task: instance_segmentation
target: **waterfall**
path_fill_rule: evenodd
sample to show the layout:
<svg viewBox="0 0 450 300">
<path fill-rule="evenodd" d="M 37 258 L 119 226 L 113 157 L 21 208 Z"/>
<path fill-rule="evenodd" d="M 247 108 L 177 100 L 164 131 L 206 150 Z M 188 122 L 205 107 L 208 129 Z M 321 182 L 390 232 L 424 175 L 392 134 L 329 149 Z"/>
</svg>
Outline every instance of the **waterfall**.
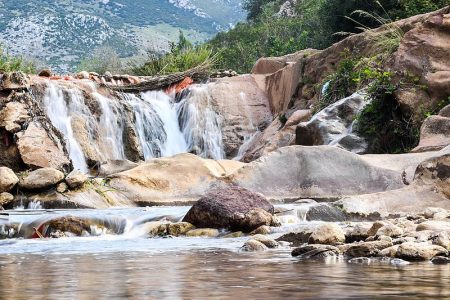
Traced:
<svg viewBox="0 0 450 300">
<path fill-rule="evenodd" d="M 240 96 L 241 100 L 240 102 L 243 106 L 243 109 L 245 113 L 246 119 L 248 120 L 247 125 L 249 132 L 247 132 L 244 136 L 244 142 L 239 149 L 237 156 L 233 159 L 236 160 L 241 160 L 245 154 L 249 149 L 254 139 L 258 134 L 260 132 L 258 128 L 254 125 L 253 120 L 251 113 L 249 109 L 248 102 L 245 94 L 241 92 L 239 96 Z"/>
<path fill-rule="evenodd" d="M 67 141 L 67 146 L 69 154 L 75 168 L 83 172 L 87 172 L 88 168 L 86 162 L 85 157 L 81 148 L 74 135 L 71 122 L 72 118 L 69 114 L 68 107 L 63 94 L 62 90 L 57 88 L 57 86 L 53 84 L 49 84 L 43 99 L 47 115 L 55 127 L 63 134 Z"/>
<path fill-rule="evenodd" d="M 87 160 L 90 165 L 108 160 L 122 160 L 127 159 L 128 144 L 130 140 L 130 133 L 133 144 L 133 157 L 137 158 L 135 153 L 147 160 L 154 158 L 171 156 L 179 153 L 192 152 L 205 158 L 223 159 L 224 155 L 220 119 L 212 107 L 210 95 L 206 86 L 195 86 L 191 88 L 191 92 L 178 103 L 175 103 L 175 95 L 169 95 L 160 91 L 155 91 L 138 94 L 119 93 L 115 96 L 106 96 L 93 84 L 83 91 L 83 86 L 68 85 L 49 82 L 42 102 L 51 121 L 61 132 L 67 141 L 69 155 L 75 167 L 84 172 L 88 171 Z"/>
<path fill-rule="evenodd" d="M 198 85 L 190 88 L 190 92 L 178 104 L 178 112 L 181 125 L 182 131 L 187 142 L 187 146 L 190 151 L 202 157 L 207 157 L 219 160 L 225 158 L 220 120 L 217 114 L 212 107 L 210 94 L 206 85 Z"/>
</svg>

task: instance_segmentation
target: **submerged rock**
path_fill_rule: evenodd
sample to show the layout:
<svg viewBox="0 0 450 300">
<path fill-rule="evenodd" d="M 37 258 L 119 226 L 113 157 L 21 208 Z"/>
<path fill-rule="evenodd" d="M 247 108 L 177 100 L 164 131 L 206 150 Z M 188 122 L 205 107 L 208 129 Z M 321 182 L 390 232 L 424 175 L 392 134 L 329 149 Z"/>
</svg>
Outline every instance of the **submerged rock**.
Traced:
<svg viewBox="0 0 450 300">
<path fill-rule="evenodd" d="M 262 243 L 256 240 L 252 239 L 250 239 L 242 246 L 241 250 L 243 251 L 250 252 L 263 251 L 268 250 L 268 247 L 266 246 Z"/>
<path fill-rule="evenodd" d="M 282 236 L 276 239 L 276 241 L 281 242 L 286 242 L 290 243 L 292 247 L 298 247 L 306 243 L 308 243 L 308 241 L 312 233 L 312 230 L 307 229 L 307 230 L 297 232 L 293 232 L 285 234 Z"/>
<path fill-rule="evenodd" d="M 441 256 L 438 256 L 434 257 L 431 261 L 433 264 L 440 265 L 450 264 L 450 258 Z"/>
<path fill-rule="evenodd" d="M 181 222 L 177 223 L 172 223 L 167 225 L 167 232 L 169 235 L 176 236 L 184 235 L 191 230 L 195 229 L 195 226 L 190 223 L 186 222 Z"/>
<path fill-rule="evenodd" d="M 298 257 L 302 259 L 323 259 L 331 257 L 335 257 L 339 256 L 339 249 L 336 247 L 329 245 L 316 245 L 313 244 L 309 245 L 297 248 L 292 251 L 291 255 L 295 257 Z"/>
<path fill-rule="evenodd" d="M 26 175 L 20 180 L 19 185 L 20 188 L 26 190 L 38 190 L 47 189 L 53 187 L 59 183 L 64 180 L 64 174 L 56 169 L 50 168 L 44 168 L 33 171 Z"/>
<path fill-rule="evenodd" d="M 341 227 L 333 223 L 327 223 L 317 227 L 313 232 L 309 238 L 308 243 L 311 244 L 321 244 L 334 245 L 338 244 L 345 243 L 345 234 Z"/>
<path fill-rule="evenodd" d="M 279 245 L 280 244 L 276 241 L 264 235 L 259 234 L 252 236 L 252 238 L 250 239 L 260 242 L 266 246 L 266 247 L 271 248 L 277 248 Z"/>
<path fill-rule="evenodd" d="M 220 233 L 219 232 L 217 229 L 211 228 L 202 228 L 200 229 L 193 229 L 187 232 L 186 231 L 186 236 L 191 237 L 218 237 Z"/>
<path fill-rule="evenodd" d="M 6 192 L 10 192 L 20 180 L 18 178 L 12 170 L 6 167 L 0 167 L 0 193 Z"/>
<path fill-rule="evenodd" d="M 235 231 L 250 232 L 261 226 L 266 225 L 270 226 L 272 222 L 272 215 L 274 211 L 274 207 L 262 196 L 240 187 L 233 186 L 226 188 L 213 190 L 209 192 L 197 202 L 193 205 L 182 221 L 191 223 L 197 227 L 202 227 L 223 228 Z"/>
</svg>

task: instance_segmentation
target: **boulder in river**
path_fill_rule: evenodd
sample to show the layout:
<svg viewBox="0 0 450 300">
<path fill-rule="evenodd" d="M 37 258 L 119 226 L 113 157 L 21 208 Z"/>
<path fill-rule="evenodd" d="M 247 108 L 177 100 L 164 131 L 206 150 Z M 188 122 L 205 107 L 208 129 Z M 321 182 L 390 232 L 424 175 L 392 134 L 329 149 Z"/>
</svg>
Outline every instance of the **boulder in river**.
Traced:
<svg viewBox="0 0 450 300">
<path fill-rule="evenodd" d="M 330 245 L 312 244 L 311 245 L 307 245 L 297 248 L 292 251 L 291 255 L 295 257 L 299 257 L 301 259 L 323 259 L 331 257 L 335 257 L 339 256 L 339 249 L 336 247 Z"/>
<path fill-rule="evenodd" d="M 197 227 L 225 228 L 234 231 L 250 232 L 259 227 L 265 225 L 271 225 L 272 221 L 272 215 L 274 211 L 274 207 L 261 195 L 237 186 L 222 188 L 212 190 L 194 204 L 182 221 L 191 223 Z"/>
<path fill-rule="evenodd" d="M 341 227 L 336 224 L 332 223 L 327 223 L 320 225 L 315 229 L 311 235 L 308 240 L 309 244 L 320 244 L 333 245 L 340 244 L 345 242 L 345 234 Z"/>
<path fill-rule="evenodd" d="M 4 192 L 8 192 L 12 190 L 14 187 L 19 181 L 18 177 L 15 174 L 12 170 L 6 167 L 0 167 L 0 193 Z"/>
<path fill-rule="evenodd" d="M 268 247 L 261 242 L 254 239 L 250 239 L 245 243 L 241 249 L 243 251 L 249 252 L 264 251 L 268 249 Z"/>
<path fill-rule="evenodd" d="M 400 244 L 395 257 L 409 261 L 420 261 L 429 260 L 437 256 L 448 256 L 448 250 L 440 246 L 428 244 L 429 243 L 412 243 L 408 242 L 401 245 Z"/>
<path fill-rule="evenodd" d="M 64 174 L 56 169 L 50 168 L 43 168 L 31 172 L 23 177 L 19 182 L 19 188 L 26 190 L 40 190 L 47 189 L 53 187 L 64 180 Z"/>
<path fill-rule="evenodd" d="M 14 196 L 12 194 L 5 192 L 1 193 L 0 194 L 0 207 L 2 207 L 9 204 L 10 203 L 14 200 Z"/>
</svg>

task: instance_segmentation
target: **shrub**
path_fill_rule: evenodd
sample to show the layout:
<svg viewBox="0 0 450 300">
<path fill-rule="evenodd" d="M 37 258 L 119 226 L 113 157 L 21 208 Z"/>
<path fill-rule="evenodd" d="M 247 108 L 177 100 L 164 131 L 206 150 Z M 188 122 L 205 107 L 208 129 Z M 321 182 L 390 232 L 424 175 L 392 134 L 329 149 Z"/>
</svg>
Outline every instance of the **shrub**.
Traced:
<svg viewBox="0 0 450 300">
<path fill-rule="evenodd" d="M 111 47 L 107 46 L 103 46 L 94 50 L 92 54 L 86 58 L 81 61 L 77 68 L 78 71 L 88 71 L 103 74 L 108 71 L 114 73 L 120 73 L 122 70 L 122 64 L 120 59 L 116 51 Z"/>
<path fill-rule="evenodd" d="M 26 73 L 36 73 L 36 68 L 34 62 L 31 61 L 24 58 L 20 56 L 12 56 L 7 54 L 1 46 L 0 47 L 0 72 L 11 72 L 20 71 Z"/>
</svg>

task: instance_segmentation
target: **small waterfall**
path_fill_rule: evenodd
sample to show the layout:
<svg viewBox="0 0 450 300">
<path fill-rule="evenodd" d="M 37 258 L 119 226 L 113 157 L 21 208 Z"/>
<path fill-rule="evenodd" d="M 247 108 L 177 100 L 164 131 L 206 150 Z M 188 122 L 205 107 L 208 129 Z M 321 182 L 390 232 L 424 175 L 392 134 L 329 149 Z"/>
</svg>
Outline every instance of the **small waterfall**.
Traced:
<svg viewBox="0 0 450 300">
<path fill-rule="evenodd" d="M 79 143 L 77 141 L 74 136 L 71 122 L 72 118 L 69 114 L 68 107 L 62 90 L 53 84 L 49 84 L 44 97 L 44 104 L 46 108 L 46 113 L 53 124 L 64 136 L 67 140 L 67 145 L 70 157 L 75 168 L 83 172 L 87 172 L 88 168 L 86 162 L 85 157 Z"/>
<path fill-rule="evenodd" d="M 111 151 L 108 159 L 122 160 L 125 159 L 123 140 L 124 121 L 121 116 L 123 110 L 120 106 L 118 102 L 109 99 L 98 93 L 94 93 L 93 96 L 96 98 L 100 105 L 102 112 L 100 119 L 99 125 L 103 132 L 102 136 L 104 143 L 105 148 Z"/>
<path fill-rule="evenodd" d="M 165 157 L 187 152 L 187 145 L 179 125 L 177 112 L 173 102 L 173 98 L 162 92 L 148 92 L 141 95 L 144 101 L 151 104 L 159 117 L 163 121 L 163 125 L 166 136 L 165 143 L 161 145 L 161 156 Z"/>
<path fill-rule="evenodd" d="M 248 102 L 245 94 L 241 92 L 240 94 L 241 102 L 239 103 L 243 104 L 243 108 L 248 121 L 247 125 L 249 129 L 248 133 L 244 135 L 244 142 L 239 149 L 237 156 L 233 159 L 236 160 L 241 160 L 247 151 L 250 147 L 254 139 L 258 134 L 259 133 L 259 129 L 254 125 L 253 120 L 251 113 L 249 109 Z"/>
<path fill-rule="evenodd" d="M 178 103 L 178 113 L 181 125 L 182 131 L 187 142 L 187 146 L 190 151 L 200 156 L 219 160 L 225 157 L 223 144 L 223 140 L 220 121 L 218 115 L 213 109 L 211 103 L 211 96 L 206 85 L 199 85 L 190 88 L 190 93 Z"/>
</svg>

